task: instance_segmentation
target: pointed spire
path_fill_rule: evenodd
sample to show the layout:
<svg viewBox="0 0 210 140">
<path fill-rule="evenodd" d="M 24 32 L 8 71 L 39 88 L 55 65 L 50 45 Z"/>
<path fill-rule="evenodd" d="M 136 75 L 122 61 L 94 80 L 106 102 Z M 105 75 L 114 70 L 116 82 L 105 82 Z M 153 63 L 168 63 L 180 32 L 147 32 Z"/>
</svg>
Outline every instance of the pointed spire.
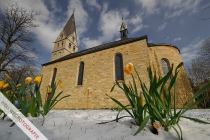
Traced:
<svg viewBox="0 0 210 140">
<path fill-rule="evenodd" d="M 121 36 L 121 40 L 127 38 L 128 36 L 128 31 L 127 26 L 123 20 L 123 14 L 122 17 L 122 23 L 120 29 Z"/>
<path fill-rule="evenodd" d="M 64 30 L 66 37 L 67 37 L 73 33 L 75 31 L 76 31 L 75 21 L 74 16 L 74 10 L 73 13 L 67 23 L 64 28 Z"/>
</svg>

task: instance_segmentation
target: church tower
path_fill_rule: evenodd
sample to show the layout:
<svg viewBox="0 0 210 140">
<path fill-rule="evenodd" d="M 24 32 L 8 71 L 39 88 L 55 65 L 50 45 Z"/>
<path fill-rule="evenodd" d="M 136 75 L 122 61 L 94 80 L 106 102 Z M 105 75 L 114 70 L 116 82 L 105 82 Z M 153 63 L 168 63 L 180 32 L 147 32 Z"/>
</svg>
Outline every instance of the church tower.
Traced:
<svg viewBox="0 0 210 140">
<path fill-rule="evenodd" d="M 53 52 L 52 51 L 51 61 L 58 59 L 72 53 L 78 52 L 78 46 L 76 30 L 75 22 L 74 13 L 73 13 L 63 29 L 60 33 L 55 42 Z"/>
<path fill-rule="evenodd" d="M 124 39 L 128 38 L 128 31 L 127 26 L 123 20 L 122 18 L 122 24 L 120 28 L 121 38 L 121 40 Z"/>
</svg>

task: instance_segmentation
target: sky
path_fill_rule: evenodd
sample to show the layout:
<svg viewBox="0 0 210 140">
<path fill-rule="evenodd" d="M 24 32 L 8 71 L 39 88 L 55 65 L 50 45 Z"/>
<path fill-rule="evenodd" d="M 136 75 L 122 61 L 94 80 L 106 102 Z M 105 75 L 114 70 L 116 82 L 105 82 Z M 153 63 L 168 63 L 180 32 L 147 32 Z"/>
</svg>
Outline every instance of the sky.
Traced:
<svg viewBox="0 0 210 140">
<path fill-rule="evenodd" d="M 121 39 L 119 31 L 122 23 L 122 16 L 124 21 L 128 27 L 129 37 L 138 37 L 148 35 L 148 43 L 165 43 L 175 45 L 180 49 L 183 62 L 187 65 L 190 64 L 191 60 L 197 56 L 197 53 L 204 40 L 210 37 L 210 20 L 201 20 L 204 19 L 210 18 L 210 0 L 102 0 L 27 0 L 16 0 L 20 7 L 26 8 L 29 12 L 32 10 L 39 13 L 35 22 L 40 26 L 33 31 L 36 36 L 36 41 L 34 45 L 39 52 L 39 57 L 36 58 L 37 66 L 41 71 L 41 65 L 50 61 L 51 55 L 54 45 L 53 43 L 74 11 L 75 20 L 76 24 L 77 38 L 79 45 L 79 51 Z M 0 0 L 0 11 L 7 5 L 8 1 L 14 1 L 12 0 Z"/>
</svg>

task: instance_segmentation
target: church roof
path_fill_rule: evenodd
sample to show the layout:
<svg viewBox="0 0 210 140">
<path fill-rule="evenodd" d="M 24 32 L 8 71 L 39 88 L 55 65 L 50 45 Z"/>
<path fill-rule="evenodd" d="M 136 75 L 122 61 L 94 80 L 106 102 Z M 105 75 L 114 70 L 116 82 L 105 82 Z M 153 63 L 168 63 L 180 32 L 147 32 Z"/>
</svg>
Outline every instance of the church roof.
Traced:
<svg viewBox="0 0 210 140">
<path fill-rule="evenodd" d="M 75 31 L 76 31 L 75 21 L 74 17 L 74 13 L 73 13 L 68 21 L 65 26 L 63 30 L 65 33 L 67 37 L 73 33 Z"/>
<path fill-rule="evenodd" d="M 144 36 L 143 36 L 135 38 L 127 38 L 125 39 L 112 42 L 111 42 L 104 44 L 94 47 L 78 52 L 72 53 L 68 55 L 55 60 L 41 65 L 44 66 L 58 62 L 66 60 L 77 57 L 92 53 L 107 49 L 115 47 L 126 44 L 141 40 L 146 39 L 147 41 L 147 35 L 146 35 Z M 174 47 L 179 50 L 177 47 L 169 44 L 162 43 L 158 44 L 148 43 L 149 48 L 150 47 L 160 46 L 164 45 L 165 46 L 170 46 Z"/>
</svg>

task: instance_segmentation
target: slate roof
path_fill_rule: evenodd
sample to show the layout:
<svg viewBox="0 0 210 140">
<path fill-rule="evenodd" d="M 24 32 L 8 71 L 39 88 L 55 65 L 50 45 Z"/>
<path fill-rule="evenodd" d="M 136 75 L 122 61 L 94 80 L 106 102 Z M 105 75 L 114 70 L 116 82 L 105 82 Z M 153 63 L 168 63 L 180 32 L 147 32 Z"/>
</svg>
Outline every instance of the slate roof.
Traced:
<svg viewBox="0 0 210 140">
<path fill-rule="evenodd" d="M 103 50 L 109 49 L 111 48 L 118 47 L 118 46 L 130 43 L 141 40 L 146 39 L 147 41 L 147 35 L 146 35 L 144 36 L 143 36 L 135 38 L 127 38 L 125 39 L 112 42 L 111 42 L 104 44 L 94 47 L 84 50 L 80 51 L 81 52 L 76 52 L 60 58 L 50 62 L 43 64 L 41 65 L 44 66 L 58 62 L 66 60 L 73 58 L 82 56 L 88 54 L 96 52 Z M 170 46 L 177 48 L 179 50 L 177 47 L 169 44 L 163 44 L 165 43 L 159 44 L 148 43 L 148 46 L 151 47 L 163 45 Z"/>
<path fill-rule="evenodd" d="M 66 24 L 63 30 L 64 30 L 65 33 L 67 37 L 73 33 L 75 30 L 76 32 L 76 27 L 75 29 L 76 25 L 75 27 L 75 21 L 74 14 L 72 14 L 70 18 Z"/>
</svg>

